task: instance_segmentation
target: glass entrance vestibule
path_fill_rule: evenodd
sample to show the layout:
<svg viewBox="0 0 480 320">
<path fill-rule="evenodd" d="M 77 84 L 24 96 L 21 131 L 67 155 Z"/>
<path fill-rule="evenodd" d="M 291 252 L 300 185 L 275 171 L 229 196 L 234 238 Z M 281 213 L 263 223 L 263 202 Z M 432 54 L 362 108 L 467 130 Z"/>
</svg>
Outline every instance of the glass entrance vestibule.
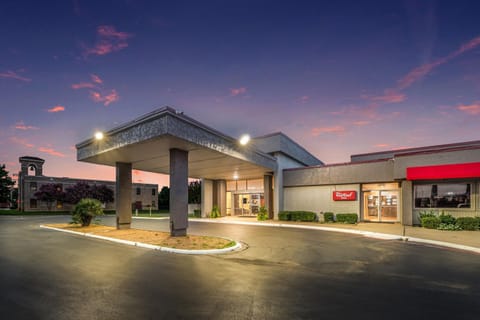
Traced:
<svg viewBox="0 0 480 320">
<path fill-rule="evenodd" d="M 260 207 L 265 206 L 263 184 L 263 179 L 253 179 L 249 180 L 239 180 L 227 181 L 226 206 L 227 215 L 244 216 L 250 216 L 258 214 Z"/>
<path fill-rule="evenodd" d="M 381 184 L 366 184 L 362 185 L 363 203 L 363 221 L 384 222 L 398 222 L 400 219 L 400 191 L 398 183 L 383 183 Z"/>
</svg>

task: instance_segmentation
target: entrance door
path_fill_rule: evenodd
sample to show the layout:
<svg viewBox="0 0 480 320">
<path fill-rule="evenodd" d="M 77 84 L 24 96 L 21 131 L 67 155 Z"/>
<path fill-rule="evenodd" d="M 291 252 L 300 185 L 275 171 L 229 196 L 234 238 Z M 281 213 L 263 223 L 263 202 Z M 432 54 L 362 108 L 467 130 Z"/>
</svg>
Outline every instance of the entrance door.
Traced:
<svg viewBox="0 0 480 320">
<path fill-rule="evenodd" d="M 264 195 L 259 193 L 258 194 L 234 194 L 234 214 L 237 215 L 249 216 L 258 214 L 260 206 L 264 206 Z"/>
<path fill-rule="evenodd" d="M 364 220 L 369 221 L 378 221 L 376 222 L 385 221 L 398 221 L 398 201 L 399 191 L 365 191 L 364 194 Z"/>
</svg>

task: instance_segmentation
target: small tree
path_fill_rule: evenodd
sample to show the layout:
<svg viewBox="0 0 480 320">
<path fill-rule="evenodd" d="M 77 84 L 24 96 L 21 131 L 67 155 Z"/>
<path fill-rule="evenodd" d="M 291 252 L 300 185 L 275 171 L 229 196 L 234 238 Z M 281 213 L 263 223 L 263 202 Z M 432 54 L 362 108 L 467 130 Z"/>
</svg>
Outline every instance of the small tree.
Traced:
<svg viewBox="0 0 480 320">
<path fill-rule="evenodd" d="M 72 204 L 76 204 L 82 199 L 87 198 L 91 198 L 91 188 L 89 184 L 85 182 L 81 181 L 82 182 L 77 182 L 74 186 L 66 188 L 65 193 L 66 191 L 65 200 L 65 201 Z"/>
<path fill-rule="evenodd" d="M 94 185 L 91 189 L 91 198 L 96 199 L 105 204 L 114 201 L 114 191 L 110 188 L 104 184 L 102 185 L 98 185 L 100 186 Z"/>
<path fill-rule="evenodd" d="M 10 204 L 11 198 L 11 192 L 12 188 L 15 183 L 9 175 L 9 173 L 5 168 L 5 164 L 4 164 L 0 166 L 0 203 L 6 203 Z"/>
<path fill-rule="evenodd" d="M 57 184 L 51 183 L 47 184 L 44 184 L 40 186 L 39 191 L 34 194 L 37 200 L 43 201 L 47 203 L 47 207 L 50 212 L 52 208 L 52 204 L 56 201 L 64 201 L 65 197 L 65 192 L 63 192 L 62 188 L 62 184 L 56 183 Z"/>
<path fill-rule="evenodd" d="M 201 202 L 201 182 L 199 181 L 193 181 L 189 183 L 188 190 L 188 203 L 195 204 L 200 204 Z"/>
<path fill-rule="evenodd" d="M 160 209 L 169 210 L 169 199 L 170 191 L 169 187 L 165 186 L 164 186 L 158 194 L 158 208 Z"/>
<path fill-rule="evenodd" d="M 100 185 L 95 184 L 92 186 L 87 183 L 82 181 L 83 182 L 78 182 L 73 186 L 66 189 L 66 202 L 73 204 L 77 204 L 82 199 L 89 198 L 96 199 L 103 203 L 114 202 L 113 190 L 108 187 L 104 184 Z"/>
<path fill-rule="evenodd" d="M 72 223 L 79 224 L 83 226 L 89 226 L 93 218 L 100 215 L 103 215 L 103 211 L 101 202 L 96 199 L 86 198 L 80 200 L 75 207 L 72 216 Z"/>
</svg>

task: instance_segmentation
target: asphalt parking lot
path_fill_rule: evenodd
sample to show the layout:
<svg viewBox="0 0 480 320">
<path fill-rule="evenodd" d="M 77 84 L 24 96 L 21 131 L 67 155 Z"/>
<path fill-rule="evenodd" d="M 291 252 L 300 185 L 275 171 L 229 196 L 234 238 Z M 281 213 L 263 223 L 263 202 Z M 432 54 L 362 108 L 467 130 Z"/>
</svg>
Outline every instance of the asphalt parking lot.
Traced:
<svg viewBox="0 0 480 320">
<path fill-rule="evenodd" d="M 480 256 L 476 254 L 409 243 L 365 238 L 360 236 L 310 230 L 190 222 L 189 232 L 193 234 L 206 234 L 232 238 L 246 243 L 249 249 L 224 255 L 191 256 L 168 253 L 133 247 L 39 228 L 40 223 L 67 222 L 69 217 L 0 217 L 0 280 L 2 291 L 0 298 L 0 314 L 5 319 L 347 319 L 478 319 L 480 312 Z M 134 228 L 168 231 L 168 220 L 134 220 Z M 106 217 L 104 223 L 113 225 L 115 217 Z"/>
</svg>

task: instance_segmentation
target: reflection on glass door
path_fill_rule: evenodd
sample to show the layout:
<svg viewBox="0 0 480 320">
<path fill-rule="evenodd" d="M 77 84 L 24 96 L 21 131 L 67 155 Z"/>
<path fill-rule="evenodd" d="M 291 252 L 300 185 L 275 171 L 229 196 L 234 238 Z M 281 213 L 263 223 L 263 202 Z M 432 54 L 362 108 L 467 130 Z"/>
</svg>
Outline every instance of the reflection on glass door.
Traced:
<svg viewBox="0 0 480 320">
<path fill-rule="evenodd" d="M 368 191 L 364 193 L 364 220 L 369 221 L 398 221 L 398 199 L 399 191 Z"/>
<path fill-rule="evenodd" d="M 259 212 L 259 208 L 264 205 L 264 197 L 263 193 L 255 193 L 253 194 L 234 194 L 234 215 L 242 215 L 244 216 L 255 215 Z"/>
</svg>

